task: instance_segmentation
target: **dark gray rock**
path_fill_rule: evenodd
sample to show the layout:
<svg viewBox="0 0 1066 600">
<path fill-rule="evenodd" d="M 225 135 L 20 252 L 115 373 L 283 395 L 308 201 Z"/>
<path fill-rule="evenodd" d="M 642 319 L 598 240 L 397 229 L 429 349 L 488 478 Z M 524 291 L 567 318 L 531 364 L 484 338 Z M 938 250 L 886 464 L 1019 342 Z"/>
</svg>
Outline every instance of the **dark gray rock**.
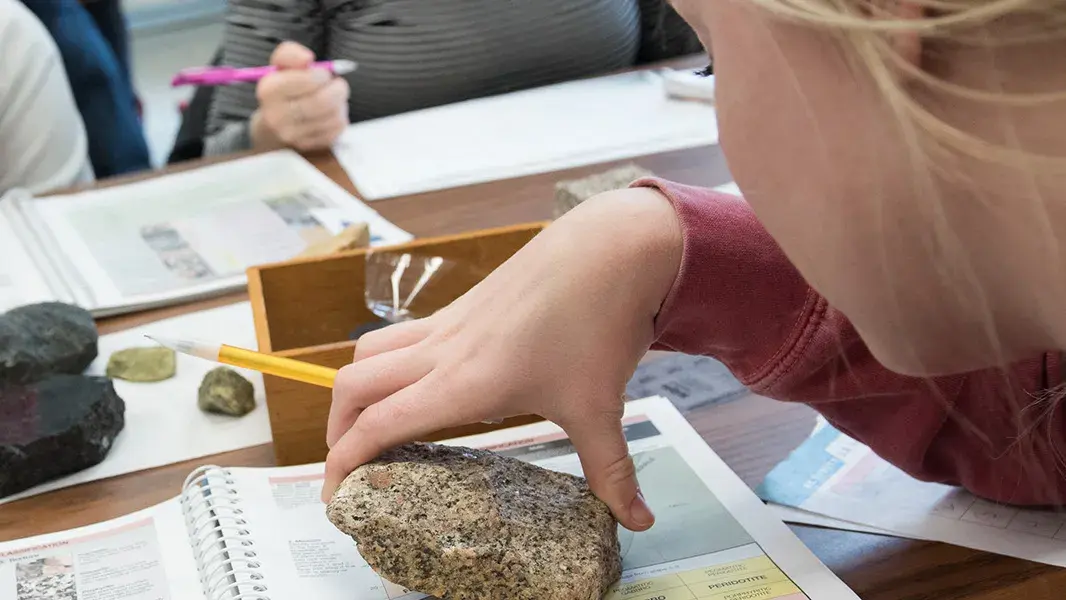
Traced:
<svg viewBox="0 0 1066 600">
<path fill-rule="evenodd" d="M 349 334 L 349 340 L 356 340 L 366 333 L 387 327 L 393 323 L 381 318 L 360 325 Z"/>
<path fill-rule="evenodd" d="M 362 556 L 380 576 L 402 587 L 450 600 L 597 600 L 622 574 L 617 524 L 606 505 L 596 498 L 582 478 L 545 469 L 486 451 L 418 443 L 402 446 L 355 470 L 340 486 L 326 509 L 329 520 L 339 529 L 354 538 Z"/>
<path fill-rule="evenodd" d="M 41 303 L 16 308 L 0 316 L 0 384 L 25 383 L 39 380 L 50 374 L 81 374 L 97 356 L 98 333 L 93 319 L 90 313 L 79 307 L 61 303 Z"/>
<path fill-rule="evenodd" d="M 124 402 L 116 393 L 109 378 L 75 375 L 55 375 L 34 383 L 0 386 L 0 497 L 11 495 L 64 475 L 79 471 L 99 463 L 107 456 L 115 438 L 124 427 Z"/>
</svg>

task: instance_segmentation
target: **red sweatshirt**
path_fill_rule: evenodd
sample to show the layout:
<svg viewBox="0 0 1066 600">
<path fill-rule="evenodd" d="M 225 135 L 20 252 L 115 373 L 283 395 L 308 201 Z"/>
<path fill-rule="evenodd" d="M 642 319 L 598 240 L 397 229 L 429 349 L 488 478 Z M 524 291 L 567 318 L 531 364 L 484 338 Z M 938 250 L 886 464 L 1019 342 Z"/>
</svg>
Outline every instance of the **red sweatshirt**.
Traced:
<svg viewBox="0 0 1066 600">
<path fill-rule="evenodd" d="M 809 403 L 839 430 L 871 447 L 877 454 L 918 479 L 960 485 L 989 500 L 1015 504 L 1066 504 L 1066 463 L 1056 457 L 1066 458 L 1066 406 L 1052 411 L 1039 394 L 1060 382 L 1060 354 L 1046 354 L 1000 369 L 990 369 L 949 377 L 917 378 L 892 373 L 875 360 L 846 317 L 809 286 L 741 198 L 654 179 L 644 179 L 633 185 L 657 188 L 670 199 L 680 219 L 685 244 L 680 271 L 656 322 L 657 348 L 714 357 L 724 363 L 752 391 L 779 400 Z"/>
</svg>

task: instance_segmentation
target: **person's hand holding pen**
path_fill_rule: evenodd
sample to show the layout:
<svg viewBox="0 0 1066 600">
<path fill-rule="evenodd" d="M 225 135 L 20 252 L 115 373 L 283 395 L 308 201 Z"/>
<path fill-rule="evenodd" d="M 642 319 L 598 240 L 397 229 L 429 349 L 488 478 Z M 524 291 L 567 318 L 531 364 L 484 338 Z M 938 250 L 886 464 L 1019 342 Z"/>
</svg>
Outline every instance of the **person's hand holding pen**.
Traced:
<svg viewBox="0 0 1066 600">
<path fill-rule="evenodd" d="M 266 150 L 289 147 L 302 151 L 311 151 L 329 148 L 349 123 L 348 115 L 349 85 L 343 77 L 337 77 L 326 69 L 309 68 L 316 59 L 312 51 L 294 42 L 283 42 L 272 53 L 270 64 L 278 70 L 259 80 L 256 90 L 259 106 L 250 119 L 250 134 L 253 148 Z"/>
<path fill-rule="evenodd" d="M 326 479 L 323 494 L 326 499 L 352 470 L 389 448 L 449 427 L 524 414 L 537 414 L 560 425 L 573 440 L 591 488 L 627 529 L 644 531 L 654 520 L 639 491 L 635 470 L 622 429 L 623 391 L 637 364 L 654 339 L 654 320 L 676 277 L 682 254 L 681 230 L 674 209 L 657 191 L 631 188 L 590 199 L 560 218 L 464 296 L 428 318 L 392 325 L 360 337 L 353 362 L 337 373 L 327 431 Z"/>
</svg>

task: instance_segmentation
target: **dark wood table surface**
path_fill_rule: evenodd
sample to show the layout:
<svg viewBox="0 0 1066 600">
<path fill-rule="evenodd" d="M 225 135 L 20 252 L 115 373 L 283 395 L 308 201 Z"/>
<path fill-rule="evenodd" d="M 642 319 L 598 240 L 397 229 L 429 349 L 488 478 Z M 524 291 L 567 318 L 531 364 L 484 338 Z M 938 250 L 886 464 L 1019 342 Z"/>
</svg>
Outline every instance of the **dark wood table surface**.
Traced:
<svg viewBox="0 0 1066 600">
<path fill-rule="evenodd" d="M 865 600 L 1061 600 L 1066 598 L 1066 570 L 948 545 L 793 525 L 793 530 L 833 571 Z M 268 444 L 82 485 L 0 505 L 0 541 L 63 530 L 117 517 L 176 496 L 187 472 L 206 462 L 226 466 L 270 466 L 274 463 L 272 447 Z M 383 215 L 419 237 L 550 218 L 554 183 L 558 180 L 602 170 L 604 165 L 380 201 L 373 204 Z M 696 409 L 685 415 L 713 449 L 751 486 L 757 485 L 768 471 L 806 438 L 814 424 L 814 413 L 805 406 L 780 403 L 753 395 L 731 403 Z M 708 186 L 724 183 L 731 179 L 718 147 L 681 151 L 640 158 L 635 162 L 670 180 Z M 235 294 L 208 301 L 103 320 L 99 324 L 103 334 L 183 313 L 242 300 L 244 294 Z M 354 188 L 336 160 L 329 153 L 308 157 L 318 168 L 354 193 Z"/>
</svg>

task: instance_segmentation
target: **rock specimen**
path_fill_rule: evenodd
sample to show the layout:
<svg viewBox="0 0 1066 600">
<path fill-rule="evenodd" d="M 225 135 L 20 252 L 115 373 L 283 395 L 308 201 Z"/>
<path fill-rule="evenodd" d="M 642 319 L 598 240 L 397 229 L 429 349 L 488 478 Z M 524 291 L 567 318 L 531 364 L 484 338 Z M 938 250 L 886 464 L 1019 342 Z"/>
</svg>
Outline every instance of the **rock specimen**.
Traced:
<svg viewBox="0 0 1066 600">
<path fill-rule="evenodd" d="M 555 190 L 555 204 L 554 217 L 558 218 L 582 202 L 595 195 L 613 190 L 625 188 L 635 180 L 645 177 L 653 176 L 652 172 L 634 164 L 629 164 L 580 179 L 557 182 Z"/>
<path fill-rule="evenodd" d="M 0 316 L 0 385 L 10 383 L 20 384 L 38 380 L 49 374 L 59 373 L 76 374 L 82 373 L 97 356 L 98 333 L 91 315 L 82 308 L 62 303 L 41 303 L 16 308 Z"/>
<path fill-rule="evenodd" d="M 594 496 L 582 478 L 545 469 L 485 451 L 428 444 L 410 444 L 391 451 L 353 472 L 342 484 L 327 507 L 327 516 L 336 527 L 354 538 L 363 557 L 379 575 L 400 586 L 449 600 L 597 600 L 622 574 L 617 524 L 606 505 Z"/>
<path fill-rule="evenodd" d="M 202 411 L 237 416 L 242 416 L 252 411 L 256 405 L 253 384 L 231 368 L 223 367 L 217 367 L 206 374 L 202 381 L 198 391 L 198 406 Z"/>
<path fill-rule="evenodd" d="M 325 256 L 346 251 L 369 247 L 370 239 L 369 229 L 367 223 L 355 223 L 347 227 L 338 234 L 322 241 L 311 244 L 297 256 L 301 258 L 320 256 Z"/>
<path fill-rule="evenodd" d="M 156 382 L 165 380 L 174 376 L 176 371 L 176 356 L 173 350 L 163 347 L 136 347 L 118 351 L 110 356 L 106 370 L 106 376 L 118 379 L 135 382 Z"/>
<path fill-rule="evenodd" d="M 7 385 L 0 389 L 0 497 L 11 495 L 52 479 L 93 466 L 105 458 L 115 438 L 124 426 L 125 403 L 115 392 L 110 378 L 74 375 L 54 375 L 35 383 Z"/>
</svg>

